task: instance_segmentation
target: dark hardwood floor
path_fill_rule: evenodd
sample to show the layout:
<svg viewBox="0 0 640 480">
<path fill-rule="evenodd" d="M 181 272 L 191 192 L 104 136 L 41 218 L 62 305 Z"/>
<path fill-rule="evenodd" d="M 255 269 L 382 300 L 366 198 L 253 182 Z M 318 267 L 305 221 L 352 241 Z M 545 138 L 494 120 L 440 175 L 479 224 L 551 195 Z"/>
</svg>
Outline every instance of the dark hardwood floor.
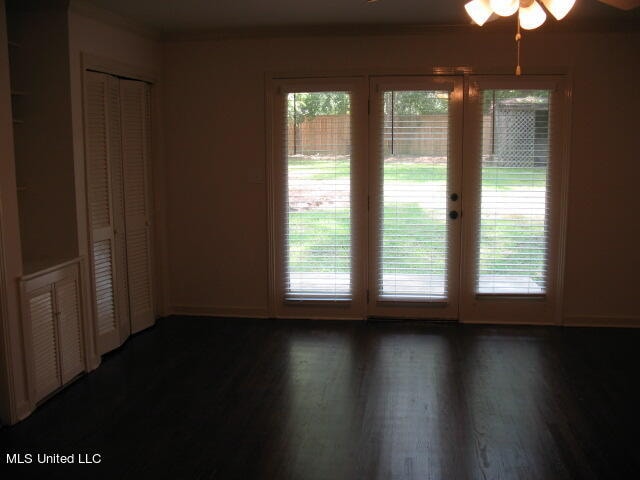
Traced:
<svg viewBox="0 0 640 480">
<path fill-rule="evenodd" d="M 29 418 L 15 426 L 0 429 L 1 479 L 27 478 L 312 479 L 640 479 L 640 330 L 577 329 L 388 323 L 283 321 L 170 317 L 159 321 L 156 327 L 129 340 L 122 348 L 105 357 L 102 366 L 45 403 Z M 36 465 L 36 454 L 100 454 L 102 463 L 92 465 Z M 6 453 L 33 453 L 33 465 L 6 465 Z"/>
</svg>

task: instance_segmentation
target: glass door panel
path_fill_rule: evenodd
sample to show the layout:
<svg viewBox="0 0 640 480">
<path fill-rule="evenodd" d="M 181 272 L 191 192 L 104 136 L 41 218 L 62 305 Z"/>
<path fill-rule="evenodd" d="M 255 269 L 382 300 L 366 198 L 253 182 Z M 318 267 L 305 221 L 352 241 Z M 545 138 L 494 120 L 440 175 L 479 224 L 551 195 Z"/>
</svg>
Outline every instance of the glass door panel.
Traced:
<svg viewBox="0 0 640 480">
<path fill-rule="evenodd" d="M 476 293 L 482 294 L 542 295 L 546 290 L 548 237 L 549 149 L 549 104 L 550 92 L 546 90 L 483 90 L 482 95 L 482 130 L 480 231 L 476 285 Z"/>
<path fill-rule="evenodd" d="M 373 134 L 370 143 L 374 159 L 371 189 L 373 208 L 370 222 L 376 259 L 372 261 L 375 278 L 370 284 L 376 287 L 375 304 L 371 306 L 372 314 L 452 318 L 457 315 L 457 284 L 460 193 L 458 187 L 459 170 L 457 112 L 460 92 L 455 91 L 456 81 L 449 79 L 415 79 L 407 80 L 384 78 L 375 82 L 372 88 L 375 93 L 370 130 Z M 436 309 L 424 309 L 428 305 L 440 307 Z"/>
<path fill-rule="evenodd" d="M 567 87 L 563 78 L 550 76 L 512 78 L 492 76 L 472 76 L 469 80 L 468 100 L 465 106 L 465 203 L 462 277 L 461 322 L 476 322 L 546 324 L 556 322 L 561 314 L 559 285 L 562 266 L 563 219 L 566 193 L 563 189 L 564 165 L 564 142 L 566 129 Z"/>
<path fill-rule="evenodd" d="M 294 92 L 287 95 L 287 116 L 286 147 L 287 151 L 286 230 L 285 234 L 286 258 L 285 298 L 300 300 L 349 300 L 351 296 L 351 139 L 350 92 L 334 92 Z"/>
<path fill-rule="evenodd" d="M 270 181 L 269 210 L 271 218 L 271 238 L 272 249 L 269 293 L 271 316 L 294 318 L 361 318 L 365 317 L 367 225 L 366 202 L 367 99 L 366 84 L 361 76 L 338 78 L 307 78 L 274 80 L 268 100 L 272 106 L 270 128 L 273 133 L 268 147 L 271 157 L 268 173 Z"/>
</svg>

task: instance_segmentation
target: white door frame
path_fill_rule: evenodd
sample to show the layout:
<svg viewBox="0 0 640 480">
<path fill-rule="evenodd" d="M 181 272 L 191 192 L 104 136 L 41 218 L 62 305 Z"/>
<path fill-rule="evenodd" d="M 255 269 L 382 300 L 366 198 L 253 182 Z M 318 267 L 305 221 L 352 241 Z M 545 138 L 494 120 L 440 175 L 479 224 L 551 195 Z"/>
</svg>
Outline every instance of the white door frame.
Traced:
<svg viewBox="0 0 640 480">
<path fill-rule="evenodd" d="M 269 311 L 271 317 L 292 318 L 364 318 L 372 316 L 391 316 L 395 318 L 441 318 L 456 319 L 463 323 L 562 324 L 562 308 L 568 187 L 570 110 L 571 92 L 569 76 L 565 73 L 547 75 L 541 71 L 529 76 L 516 77 L 510 74 L 460 74 L 450 71 L 450 75 L 438 75 L 386 72 L 382 75 L 374 75 L 363 72 L 351 75 L 327 77 L 319 76 L 274 75 L 266 77 L 267 171 L 269 234 Z M 453 124 L 450 136 L 454 156 L 458 157 L 463 172 L 458 193 L 459 229 L 459 269 L 450 272 L 450 280 L 459 280 L 459 300 L 448 312 L 440 306 L 427 307 L 421 304 L 405 305 L 380 305 L 372 291 L 376 288 L 377 236 L 370 231 L 376 211 L 372 208 L 368 215 L 354 215 L 352 222 L 361 217 L 368 217 L 353 227 L 353 251 L 362 253 L 353 265 L 354 296 L 347 308 L 319 304 L 315 302 L 294 305 L 283 302 L 281 283 L 283 259 L 281 249 L 283 233 L 278 226 L 282 196 L 278 191 L 278 156 L 283 148 L 280 136 L 283 114 L 282 92 L 336 89 L 340 82 L 354 82 L 352 105 L 353 144 L 352 176 L 365 176 L 364 188 L 352 180 L 352 208 L 367 212 L 369 200 L 379 187 L 368 158 L 378 149 L 375 132 L 376 102 L 370 102 L 371 113 L 368 123 L 364 117 L 369 110 L 365 103 L 377 82 L 397 81 L 399 85 L 415 85 L 424 80 L 462 82 L 462 88 L 454 87 L 453 108 L 459 110 L 461 119 L 459 130 Z M 549 198 L 553 204 L 549 227 L 548 286 L 545 296 L 475 295 L 475 270 L 479 201 L 479 166 L 474 154 L 479 144 L 479 123 L 473 123 L 479 100 L 478 88 L 535 89 L 549 88 L 553 90 L 554 121 L 550 147 L 552 190 Z M 367 302 L 367 286 L 370 291 Z"/>
<path fill-rule="evenodd" d="M 270 266 L 269 285 L 270 315 L 274 317 L 285 318 L 360 319 L 365 317 L 366 293 L 367 216 L 352 213 L 366 211 L 366 182 L 357 179 L 367 178 L 366 126 L 367 97 L 365 76 L 346 76 L 345 77 L 272 79 L 267 86 L 267 110 L 269 129 L 267 151 L 267 176 L 269 180 L 269 214 Z M 286 247 L 285 243 L 286 213 L 282 207 L 286 201 L 286 190 L 285 179 L 286 163 L 285 124 L 285 106 L 288 92 L 349 91 L 351 95 L 351 221 L 352 261 L 351 265 L 352 295 L 349 301 L 286 300 L 284 291 Z"/>
<path fill-rule="evenodd" d="M 369 218 L 369 278 L 368 287 L 370 292 L 367 313 L 369 317 L 457 319 L 459 300 L 460 240 L 461 218 L 451 219 L 447 214 L 447 298 L 443 300 L 408 301 L 388 300 L 381 298 L 378 291 L 380 283 L 379 263 L 381 226 L 377 221 L 382 218 L 381 211 L 382 205 L 381 152 L 380 143 L 382 136 L 382 92 L 390 90 L 445 90 L 450 92 L 449 104 L 447 201 L 447 210 L 460 212 L 462 179 L 463 76 L 373 76 L 370 81 L 369 156 L 369 195 L 370 199 Z M 449 196 L 455 192 L 459 199 L 454 201 Z"/>
<path fill-rule="evenodd" d="M 568 160 L 568 137 L 570 89 L 566 77 L 538 75 L 517 77 L 509 75 L 496 76 L 472 75 L 467 80 L 465 111 L 464 150 L 464 176 L 463 187 L 466 199 L 464 203 L 461 284 L 460 322 L 468 323 L 555 324 L 561 323 L 562 293 L 564 261 Z M 551 206 L 548 222 L 548 245 L 546 289 L 544 295 L 489 295 L 476 293 L 476 275 L 479 233 L 481 164 L 478 156 L 481 151 L 481 132 L 479 116 L 482 112 L 481 89 L 547 89 L 551 91 L 550 102 L 551 120 L 549 155 L 549 185 L 551 190 L 547 198 Z"/>
</svg>

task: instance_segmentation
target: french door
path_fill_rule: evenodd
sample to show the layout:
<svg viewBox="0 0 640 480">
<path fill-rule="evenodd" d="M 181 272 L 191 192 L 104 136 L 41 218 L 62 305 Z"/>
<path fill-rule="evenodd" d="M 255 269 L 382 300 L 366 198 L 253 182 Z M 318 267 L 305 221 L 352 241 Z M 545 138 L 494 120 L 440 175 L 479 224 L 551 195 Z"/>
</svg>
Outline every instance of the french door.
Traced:
<svg viewBox="0 0 640 480">
<path fill-rule="evenodd" d="M 461 206 L 462 102 L 463 77 L 378 77 L 371 80 L 370 88 L 369 195 L 369 291 L 368 314 L 374 316 L 458 318 Z"/>
<path fill-rule="evenodd" d="M 366 82 L 361 78 L 281 80 L 274 85 L 272 101 L 272 157 L 270 177 L 272 278 L 270 284 L 273 314 L 280 317 L 331 318 L 364 318 L 366 309 L 367 183 L 362 181 L 368 174 L 366 158 L 367 112 Z"/>
<path fill-rule="evenodd" d="M 277 80 L 273 85 L 270 162 L 272 257 L 271 299 L 274 316 L 346 318 L 378 317 L 458 319 L 462 321 L 552 323 L 556 312 L 561 270 L 564 92 L 562 79 L 543 77 L 534 79 L 472 76 L 371 76 L 367 85 L 364 78 Z"/>
</svg>

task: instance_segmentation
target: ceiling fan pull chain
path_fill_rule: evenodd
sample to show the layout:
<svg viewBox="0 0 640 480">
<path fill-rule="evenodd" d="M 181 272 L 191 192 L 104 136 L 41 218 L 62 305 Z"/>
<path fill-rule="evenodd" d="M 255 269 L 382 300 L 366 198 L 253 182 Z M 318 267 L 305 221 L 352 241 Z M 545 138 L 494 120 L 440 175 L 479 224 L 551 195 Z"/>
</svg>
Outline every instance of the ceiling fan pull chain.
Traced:
<svg viewBox="0 0 640 480">
<path fill-rule="evenodd" d="M 515 40 L 517 45 L 517 64 L 515 72 L 516 77 L 521 75 L 520 56 L 520 44 L 522 36 L 520 30 L 520 20 L 518 15 L 517 20 L 517 31 L 515 36 Z"/>
</svg>

